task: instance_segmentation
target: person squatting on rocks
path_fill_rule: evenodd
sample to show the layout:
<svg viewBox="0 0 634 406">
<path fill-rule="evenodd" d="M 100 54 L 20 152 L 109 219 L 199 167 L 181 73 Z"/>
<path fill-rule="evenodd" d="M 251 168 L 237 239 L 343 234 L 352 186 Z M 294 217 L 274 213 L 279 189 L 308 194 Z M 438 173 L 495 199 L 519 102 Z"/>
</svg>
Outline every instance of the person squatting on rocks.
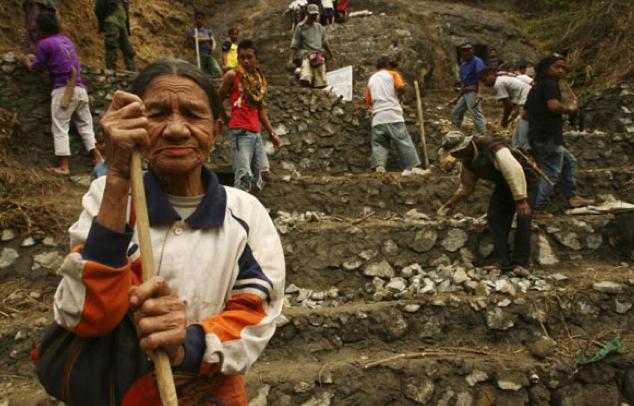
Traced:
<svg viewBox="0 0 634 406">
<path fill-rule="evenodd" d="M 231 158 L 234 177 L 234 187 L 256 194 L 263 189 L 263 174 L 266 178 L 269 171 L 269 164 L 264 145 L 260 134 L 261 130 L 260 122 L 262 122 L 276 148 L 281 147 L 281 141 L 273 129 L 269 119 L 265 101 L 268 90 L 268 85 L 264 76 L 258 65 L 258 54 L 255 44 L 250 40 L 242 40 L 238 46 L 238 65 L 224 75 L 219 91 L 221 103 L 220 108 L 221 117 L 228 127 L 229 140 L 231 144 Z M 222 103 L 228 97 L 231 108 L 231 117 L 228 116 Z"/>
<path fill-rule="evenodd" d="M 500 127 L 507 128 L 512 121 L 511 116 L 517 112 L 522 112 L 527 98 L 532 86 L 517 77 L 503 74 L 499 75 L 491 68 L 484 68 L 478 74 L 479 82 L 488 88 L 493 88 L 496 93 L 496 99 L 502 103 L 503 107 L 503 112 Z M 512 137 L 512 147 L 526 151 L 530 149 L 528 138 L 529 129 L 527 120 L 520 116 Z"/>
<path fill-rule="evenodd" d="M 444 216 L 451 212 L 460 201 L 474 192 L 478 178 L 494 182 L 495 188 L 490 200 L 487 216 L 488 227 L 493 240 L 499 267 L 503 270 L 514 270 L 518 276 L 527 276 L 531 251 L 531 238 L 532 208 L 537 190 L 537 175 L 527 161 L 521 156 L 510 149 L 502 138 L 482 137 L 467 137 L 459 131 L 451 131 L 443 137 L 440 153 L 441 158 L 450 155 L 461 161 L 460 187 L 449 200 L 438 210 L 438 214 Z M 509 248 L 508 239 L 514 216 L 517 212 L 517 223 L 512 254 Z"/>
<path fill-rule="evenodd" d="M 222 131 L 216 92 L 204 73 L 185 61 L 161 60 L 148 65 L 135 80 L 131 93 L 117 91 L 101 122 L 108 147 L 108 175 L 94 181 L 83 200 L 83 212 L 69 230 L 72 249 L 60 269 L 62 279 L 57 288 L 54 304 L 55 321 L 34 353 L 40 380 L 49 392 L 60 399 L 80 405 L 125 404 L 147 406 L 162 404 L 154 381 L 153 368 L 145 352 L 161 349 L 168 355 L 173 369 L 180 404 L 248 405 L 243 375 L 257 359 L 274 333 L 276 317 L 280 315 L 284 296 L 285 265 L 281 243 L 274 226 L 264 207 L 249 194 L 220 184 L 216 175 L 204 166 L 215 138 Z M 131 153 L 138 147 L 149 162 L 149 170 L 144 176 L 151 234 L 158 276 L 143 283 L 134 209 L 129 203 Z"/>
<path fill-rule="evenodd" d="M 36 20 L 39 41 L 36 48 L 36 52 L 34 60 L 24 55 L 20 57 L 21 62 L 29 69 L 47 71 L 53 88 L 51 94 L 51 109 L 52 131 L 54 146 L 54 152 L 59 162 L 57 167 L 47 168 L 49 172 L 58 175 L 70 175 L 69 158 L 71 154 L 69 133 L 71 120 L 73 120 L 86 150 L 93 155 L 94 163 L 98 164 L 102 161 L 102 157 L 97 148 L 93 126 L 93 121 L 89 105 L 89 99 L 85 84 L 82 80 L 80 74 L 80 65 L 75 44 L 67 37 L 60 33 L 59 21 L 56 15 L 52 13 L 40 13 Z M 67 92 L 66 101 L 64 101 Z M 68 105 L 64 106 L 67 101 Z"/>
<path fill-rule="evenodd" d="M 376 66 L 377 70 L 370 78 L 366 90 L 366 102 L 373 114 L 371 137 L 372 152 L 371 163 L 372 167 L 376 172 L 384 173 L 389 153 L 390 145 L 393 145 L 398 155 L 402 168 L 411 169 L 421 164 L 417 151 L 407 130 L 399 97 L 403 92 L 406 86 L 399 74 L 390 68 L 396 66 L 386 54 L 378 58 Z"/>
<path fill-rule="evenodd" d="M 472 44 L 465 44 L 461 46 L 461 63 L 459 73 L 461 83 L 460 88 L 452 114 L 452 124 L 454 130 L 460 130 L 466 112 L 469 111 L 472 116 L 476 132 L 482 135 L 486 132 L 486 119 L 482 111 L 480 101 L 478 95 L 478 82 L 477 73 L 485 67 L 484 63 L 475 53 Z"/>
<path fill-rule="evenodd" d="M 328 85 L 325 78 L 326 70 L 326 60 L 324 54 L 326 50 L 333 66 L 337 64 L 326 36 L 325 28 L 318 22 L 319 14 L 319 6 L 310 3 L 307 7 L 307 18 L 297 25 L 293 36 L 288 64 L 289 69 L 294 70 L 296 60 L 300 61 L 301 70 L 300 75 L 300 83 L 306 87 L 323 88 Z"/>
<path fill-rule="evenodd" d="M 205 19 L 205 14 L 200 11 L 195 11 L 195 26 L 187 32 L 187 41 L 189 45 L 194 51 L 194 61 L 196 58 L 196 32 L 198 36 L 198 52 L 200 59 L 200 68 L 205 72 L 215 78 L 218 78 L 222 76 L 222 72 L 213 55 L 216 48 L 216 41 L 212 30 L 204 27 Z"/>
<path fill-rule="evenodd" d="M 570 151 L 564 146 L 563 129 L 563 114 L 572 114 L 576 111 L 576 107 L 565 107 L 562 102 L 559 80 L 564 79 L 566 70 L 566 62 L 564 56 L 557 54 L 551 54 L 540 61 L 536 68 L 536 74 L 535 83 L 529 93 L 525 107 L 529 123 L 529 140 L 531 149 L 543 172 L 556 185 L 561 177 L 563 191 L 570 207 L 577 207 L 593 203 L 577 195 L 576 184 L 576 172 L 577 164 L 576 159 Z M 540 216 L 548 216 L 544 211 L 554 191 L 553 187 L 544 179 L 540 179 L 539 189 L 535 205 L 535 209 Z"/>
<path fill-rule="evenodd" d="M 239 30 L 234 27 L 228 30 L 229 40 L 225 41 L 222 46 L 223 71 L 227 71 L 234 68 L 238 63 L 238 46 Z"/>
<path fill-rule="evenodd" d="M 58 0 L 23 0 L 23 8 L 25 15 L 25 22 L 26 36 L 24 46 L 24 51 L 28 54 L 34 53 L 38 42 L 38 36 L 36 20 L 39 14 L 44 13 L 48 13 L 57 14 Z"/>
<path fill-rule="evenodd" d="M 123 59 L 127 70 L 132 71 L 136 71 L 136 67 L 134 61 L 135 52 L 129 40 L 130 31 L 129 16 L 129 0 L 96 0 L 95 7 L 95 13 L 98 21 L 99 29 L 99 33 L 104 33 L 104 40 L 106 68 L 113 70 L 117 70 L 117 51 L 120 49 L 123 55 Z"/>
</svg>

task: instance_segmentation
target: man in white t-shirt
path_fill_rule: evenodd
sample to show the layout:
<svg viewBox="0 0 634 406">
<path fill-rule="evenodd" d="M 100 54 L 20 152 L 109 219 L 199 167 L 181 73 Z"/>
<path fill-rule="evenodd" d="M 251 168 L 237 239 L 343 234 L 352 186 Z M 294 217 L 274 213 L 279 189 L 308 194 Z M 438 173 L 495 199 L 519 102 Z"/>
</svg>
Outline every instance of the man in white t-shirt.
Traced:
<svg viewBox="0 0 634 406">
<path fill-rule="evenodd" d="M 405 125 L 402 108 L 399 97 L 406 85 L 399 74 L 391 69 L 395 66 L 387 55 L 382 55 L 377 62 L 377 71 L 369 80 L 366 90 L 366 101 L 373 114 L 371 139 L 372 149 L 372 167 L 376 172 L 383 173 L 388 159 L 390 144 L 394 147 L 398 155 L 402 168 L 411 169 L 420 165 L 420 160 L 415 147 Z"/>
<path fill-rule="evenodd" d="M 523 80 L 515 76 L 507 75 L 497 75 L 492 69 L 486 68 L 478 72 L 478 78 L 483 85 L 489 88 L 493 88 L 496 93 L 496 99 L 503 104 L 503 113 L 500 125 L 505 128 L 509 127 L 511 114 L 516 108 L 521 112 L 528 96 L 531 86 Z M 530 149 L 528 141 L 528 121 L 524 119 L 520 116 L 517 127 L 515 129 L 512 139 L 512 146 L 524 150 Z"/>
</svg>

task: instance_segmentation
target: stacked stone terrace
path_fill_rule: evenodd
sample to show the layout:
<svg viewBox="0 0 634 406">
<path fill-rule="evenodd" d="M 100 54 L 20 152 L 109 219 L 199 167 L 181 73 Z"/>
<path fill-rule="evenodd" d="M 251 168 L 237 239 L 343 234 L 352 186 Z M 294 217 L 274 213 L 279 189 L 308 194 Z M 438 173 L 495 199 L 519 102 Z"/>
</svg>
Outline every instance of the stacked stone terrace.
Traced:
<svg viewBox="0 0 634 406">
<path fill-rule="evenodd" d="M 275 335 L 263 356 L 247 377 L 253 405 L 525 405 L 605 405 L 634 404 L 633 316 L 634 274 L 631 236 L 632 214 L 609 212 L 579 215 L 565 214 L 562 200 L 554 203 L 555 219 L 535 221 L 533 276 L 520 278 L 481 268 L 493 251 L 484 216 L 490 187 L 483 183 L 452 218 L 437 218 L 434 211 L 458 187 L 457 172 L 445 173 L 434 167 L 428 176 L 402 177 L 392 158 L 387 175 L 369 173 L 369 118 L 359 98 L 348 104 L 317 91 L 275 85 L 271 90 L 270 114 L 286 145 L 270 155 L 274 179 L 261 196 L 282 238 L 287 262 L 286 304 Z M 67 248 L 66 236 L 21 236 L 3 229 L 0 256 L 0 276 L 9 281 L 50 280 L 51 287 L 42 291 L 19 290 L 3 300 L 3 312 L 37 305 L 39 318 L 15 323 L 0 335 L 0 348 L 6 348 L 10 356 L 0 358 L 0 368 L 13 375 L 33 377 L 28 354 L 51 318 L 48 308 L 57 278 L 53 274 Z M 627 125 L 616 128 L 599 125 L 593 133 L 567 133 L 567 142 L 579 161 L 580 192 L 597 197 L 599 202 L 618 200 L 634 201 L 632 177 L 634 170 L 634 136 Z M 42 85 L 47 79 L 27 74 L 9 54 L 0 63 L 0 107 L 17 112 L 30 142 L 48 133 L 48 90 Z M 95 118 L 103 112 L 115 89 L 128 87 L 131 74 L 86 68 L 83 74 L 90 87 Z M 431 162 L 435 164 L 440 132 L 450 111 L 436 99 L 426 104 L 427 130 Z M 619 334 L 627 352 L 584 367 L 578 362 L 577 351 L 592 353 Z M 224 171 L 229 161 L 227 139 L 221 139 L 211 163 Z M 410 133 L 417 137 L 414 110 L 405 108 Z M 366 23 L 362 20 L 352 21 L 345 29 L 355 30 Z M 372 366 L 371 362 L 398 357 Z"/>
</svg>

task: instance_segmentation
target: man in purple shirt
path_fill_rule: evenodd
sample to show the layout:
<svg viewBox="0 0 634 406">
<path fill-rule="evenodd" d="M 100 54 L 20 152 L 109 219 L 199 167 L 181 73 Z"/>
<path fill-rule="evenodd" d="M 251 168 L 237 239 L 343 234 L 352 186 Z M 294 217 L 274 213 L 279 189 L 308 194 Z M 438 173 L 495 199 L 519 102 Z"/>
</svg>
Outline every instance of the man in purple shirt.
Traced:
<svg viewBox="0 0 634 406">
<path fill-rule="evenodd" d="M 468 44 L 464 44 L 461 48 L 461 57 L 462 61 L 459 74 L 460 74 L 461 86 L 457 101 L 452 113 L 452 123 L 455 130 L 460 130 L 465 114 L 468 110 L 472 116 L 476 131 L 481 135 L 484 135 L 486 130 L 486 119 L 482 111 L 478 95 L 478 72 L 485 67 L 484 63 L 480 58 L 476 56 L 472 45 Z"/>
<path fill-rule="evenodd" d="M 52 130 L 55 154 L 59 161 L 58 166 L 46 169 L 52 173 L 58 175 L 66 175 L 70 174 L 68 157 L 71 155 L 69 139 L 70 120 L 73 119 L 85 147 L 93 156 L 96 164 L 103 160 L 101 155 L 95 147 L 96 143 L 86 87 L 80 77 L 80 66 L 75 45 L 69 38 L 60 34 L 58 18 L 52 13 L 41 13 L 36 19 L 39 41 L 37 45 L 35 57 L 33 61 L 26 56 L 21 56 L 20 59 L 29 69 L 48 71 L 53 89 L 51 95 Z M 62 100 L 68 87 L 71 97 L 67 106 L 63 106 Z M 75 86 L 71 83 L 67 86 L 72 80 L 73 70 L 76 74 Z"/>
</svg>

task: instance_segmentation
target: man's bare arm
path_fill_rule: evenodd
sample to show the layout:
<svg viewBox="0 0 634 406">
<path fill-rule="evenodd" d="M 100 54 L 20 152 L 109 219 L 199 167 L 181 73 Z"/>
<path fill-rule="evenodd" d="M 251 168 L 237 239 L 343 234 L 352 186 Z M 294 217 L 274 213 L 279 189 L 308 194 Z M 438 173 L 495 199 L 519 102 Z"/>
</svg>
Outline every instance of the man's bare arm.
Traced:
<svg viewBox="0 0 634 406">
<path fill-rule="evenodd" d="M 508 127 L 509 123 L 509 118 L 513 109 L 513 105 L 510 100 L 509 98 L 506 98 L 501 100 L 501 101 L 503 105 L 503 113 L 501 122 L 501 126 L 505 128 Z"/>
<path fill-rule="evenodd" d="M 547 101 L 548 108 L 549 110 L 557 113 L 566 114 L 571 114 L 575 112 L 577 110 L 566 108 L 559 100 L 555 99 L 551 99 Z"/>
<path fill-rule="evenodd" d="M 236 75 L 235 70 L 229 70 L 223 77 L 221 85 L 218 92 L 220 102 L 219 107 L 221 119 L 228 125 L 229 117 L 227 114 L 224 106 L 224 102 L 227 97 L 235 79 Z"/>
</svg>

